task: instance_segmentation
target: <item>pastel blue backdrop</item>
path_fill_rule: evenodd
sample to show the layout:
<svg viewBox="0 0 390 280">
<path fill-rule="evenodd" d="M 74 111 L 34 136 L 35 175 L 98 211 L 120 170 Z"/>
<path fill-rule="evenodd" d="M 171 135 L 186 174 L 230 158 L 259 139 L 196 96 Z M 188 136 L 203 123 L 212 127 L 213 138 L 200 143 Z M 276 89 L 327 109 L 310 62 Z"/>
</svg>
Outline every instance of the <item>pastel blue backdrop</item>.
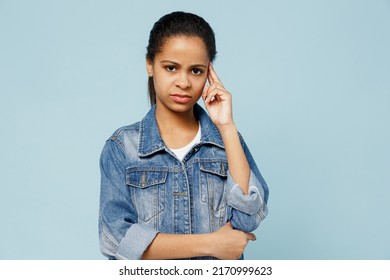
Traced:
<svg viewBox="0 0 390 280">
<path fill-rule="evenodd" d="M 146 90 L 145 49 L 152 24 L 164 14 L 176 10 L 183 10 L 199 14 L 209 22 L 216 32 L 218 51 L 215 67 L 226 87 L 233 94 L 235 120 L 252 151 L 270 188 L 269 215 L 256 232 L 258 239 L 248 245 L 245 257 L 249 259 L 390 259 L 390 1 L 337 0 L 213 1 L 98 1 L 0 0 L 0 171 L 0 259 L 103 259 L 99 251 L 97 229 L 99 186 L 99 156 L 105 141 L 117 127 L 134 122 L 142 118 L 149 108 Z"/>
</svg>

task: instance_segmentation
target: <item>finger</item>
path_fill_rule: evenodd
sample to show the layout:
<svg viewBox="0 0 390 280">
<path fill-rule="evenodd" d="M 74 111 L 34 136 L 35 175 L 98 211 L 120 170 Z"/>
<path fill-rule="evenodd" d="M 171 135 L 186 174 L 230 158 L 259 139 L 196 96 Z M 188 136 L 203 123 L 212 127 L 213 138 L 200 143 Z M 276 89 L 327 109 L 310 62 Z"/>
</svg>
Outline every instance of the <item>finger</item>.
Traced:
<svg viewBox="0 0 390 280">
<path fill-rule="evenodd" d="M 255 234 L 251 233 L 247 233 L 248 240 L 255 241 L 256 239 L 256 238 Z"/>
<path fill-rule="evenodd" d="M 209 86 L 210 88 L 210 90 L 217 89 L 224 91 L 227 91 L 224 86 L 217 81 L 213 83 Z"/>
<path fill-rule="evenodd" d="M 206 99 L 205 97 L 204 99 L 206 103 L 208 103 L 212 102 L 216 99 L 218 101 L 224 101 L 228 100 L 230 95 L 226 90 L 222 90 L 214 87 L 212 90 L 211 86 L 208 90 L 207 94 L 205 94 Z"/>
<path fill-rule="evenodd" d="M 215 86 L 206 86 L 204 90 L 203 91 L 202 96 L 205 101 L 212 101 L 220 95 L 225 95 L 229 93 L 224 89 L 225 88 L 221 89 Z"/>
<path fill-rule="evenodd" d="M 211 91 L 208 91 L 208 92 L 205 99 L 205 103 L 210 103 L 214 101 L 215 99 L 220 100 L 218 97 L 220 93 L 219 92 L 219 91 L 215 89 Z"/>
<path fill-rule="evenodd" d="M 208 78 L 211 83 L 211 84 L 217 82 L 221 84 L 222 84 L 218 76 L 211 63 L 209 65 Z"/>
<path fill-rule="evenodd" d="M 204 88 L 202 95 L 203 100 L 205 100 L 208 94 L 210 88 L 211 87 L 206 85 Z"/>
</svg>

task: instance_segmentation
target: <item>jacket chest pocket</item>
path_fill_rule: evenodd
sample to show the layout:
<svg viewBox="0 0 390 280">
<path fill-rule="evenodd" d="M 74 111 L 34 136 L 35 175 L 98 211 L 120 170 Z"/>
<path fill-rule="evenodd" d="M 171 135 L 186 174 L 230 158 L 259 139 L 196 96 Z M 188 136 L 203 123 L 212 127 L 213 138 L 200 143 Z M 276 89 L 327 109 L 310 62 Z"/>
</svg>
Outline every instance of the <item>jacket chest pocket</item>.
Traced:
<svg viewBox="0 0 390 280">
<path fill-rule="evenodd" d="M 165 195 L 166 189 L 165 184 L 167 176 L 167 169 L 163 168 L 149 168 L 145 169 L 139 168 L 130 168 L 126 170 L 126 183 L 131 189 L 132 198 L 137 210 L 138 219 L 142 221 L 147 222 L 165 209 L 166 200 Z"/>
<path fill-rule="evenodd" d="M 226 207 L 225 183 L 227 179 L 227 174 L 228 166 L 226 162 L 220 161 L 215 161 L 211 162 L 200 162 L 200 174 L 201 196 L 202 202 L 208 203 L 211 210 L 216 212 Z"/>
</svg>

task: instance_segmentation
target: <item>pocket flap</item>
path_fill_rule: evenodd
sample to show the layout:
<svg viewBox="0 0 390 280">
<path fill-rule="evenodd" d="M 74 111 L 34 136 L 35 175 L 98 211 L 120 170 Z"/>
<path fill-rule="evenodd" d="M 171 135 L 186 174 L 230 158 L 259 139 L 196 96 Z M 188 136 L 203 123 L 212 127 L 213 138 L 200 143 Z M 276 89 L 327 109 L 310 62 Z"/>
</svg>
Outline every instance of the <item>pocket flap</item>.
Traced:
<svg viewBox="0 0 390 280">
<path fill-rule="evenodd" d="M 227 176 L 228 166 L 226 162 L 219 161 L 216 161 L 212 162 L 201 162 L 200 165 L 200 169 L 205 172 L 212 173 L 220 176 L 225 177 Z"/>
<path fill-rule="evenodd" d="M 126 170 L 126 184 L 132 186 L 139 188 L 146 188 L 151 186 L 165 183 L 168 171 L 167 168 L 150 168 L 146 169 L 134 168 L 130 168 Z"/>
</svg>

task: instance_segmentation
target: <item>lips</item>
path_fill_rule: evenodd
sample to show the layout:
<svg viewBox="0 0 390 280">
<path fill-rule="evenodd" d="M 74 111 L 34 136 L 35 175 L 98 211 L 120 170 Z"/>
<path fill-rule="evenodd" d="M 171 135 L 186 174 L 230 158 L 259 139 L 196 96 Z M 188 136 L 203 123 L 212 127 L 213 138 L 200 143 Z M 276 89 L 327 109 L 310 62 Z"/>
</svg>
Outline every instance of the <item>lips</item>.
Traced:
<svg viewBox="0 0 390 280">
<path fill-rule="evenodd" d="M 183 94 L 171 94 L 170 96 L 175 102 L 180 103 L 185 103 L 189 102 L 192 98 L 191 96 Z"/>
</svg>

